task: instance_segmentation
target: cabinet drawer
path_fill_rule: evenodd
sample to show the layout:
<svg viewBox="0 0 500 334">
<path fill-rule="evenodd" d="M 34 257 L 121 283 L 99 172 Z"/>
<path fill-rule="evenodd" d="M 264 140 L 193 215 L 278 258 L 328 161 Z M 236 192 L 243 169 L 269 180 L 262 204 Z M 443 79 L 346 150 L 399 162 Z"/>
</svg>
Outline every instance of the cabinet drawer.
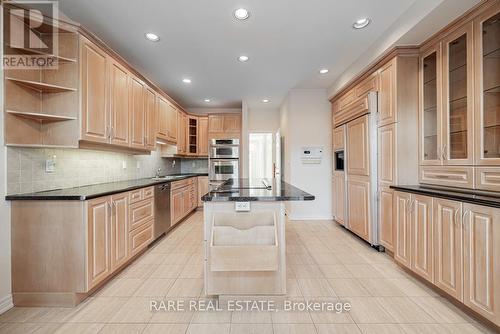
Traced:
<svg viewBox="0 0 500 334">
<path fill-rule="evenodd" d="M 142 189 L 138 189 L 136 190 L 130 191 L 129 196 L 129 203 L 132 204 L 141 201 L 143 198 L 143 191 Z"/>
<path fill-rule="evenodd" d="M 172 181 L 171 188 L 172 190 L 182 188 L 193 184 L 194 180 L 194 178 L 190 178 L 182 180 L 173 182 Z"/>
<path fill-rule="evenodd" d="M 355 88 L 357 98 L 361 97 L 367 94 L 368 92 L 373 91 L 377 89 L 377 82 L 378 76 L 375 74 L 367 78 L 362 82 Z"/>
<path fill-rule="evenodd" d="M 153 186 L 151 187 L 143 188 L 143 199 L 145 199 L 152 198 L 154 195 L 154 188 Z"/>
<path fill-rule="evenodd" d="M 477 189 L 484 190 L 495 191 L 500 192 L 500 167 L 482 167 L 480 168 L 476 168 L 475 175 L 475 185 Z"/>
<path fill-rule="evenodd" d="M 130 216 L 129 218 L 130 222 L 129 231 L 131 231 L 142 225 L 146 222 L 154 218 L 154 202 L 152 198 L 130 205 Z"/>
<path fill-rule="evenodd" d="M 129 233 L 129 237 L 130 253 L 132 256 L 136 254 L 148 246 L 153 239 L 153 220 L 150 220 L 140 228 L 133 231 Z"/>
<path fill-rule="evenodd" d="M 355 91 L 356 90 L 352 89 L 341 97 L 339 100 L 339 109 L 341 110 L 348 106 L 350 103 L 354 101 L 355 97 Z"/>
<path fill-rule="evenodd" d="M 421 166 L 419 176 L 421 184 L 422 183 L 439 185 L 455 187 L 470 188 L 474 188 L 474 169 L 471 167 L 462 167 L 440 166 Z"/>
</svg>

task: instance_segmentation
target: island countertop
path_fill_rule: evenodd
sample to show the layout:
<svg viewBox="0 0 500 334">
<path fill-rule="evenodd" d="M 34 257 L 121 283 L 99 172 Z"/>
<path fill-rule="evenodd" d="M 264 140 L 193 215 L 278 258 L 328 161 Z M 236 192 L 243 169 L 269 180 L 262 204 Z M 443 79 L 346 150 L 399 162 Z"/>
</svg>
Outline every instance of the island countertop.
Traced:
<svg viewBox="0 0 500 334">
<path fill-rule="evenodd" d="M 205 202 L 216 202 L 239 201 L 243 202 L 250 201 L 312 201 L 316 197 L 284 181 L 265 179 L 241 179 L 231 179 L 225 182 L 218 187 L 210 190 L 211 191 L 200 198 Z"/>
</svg>

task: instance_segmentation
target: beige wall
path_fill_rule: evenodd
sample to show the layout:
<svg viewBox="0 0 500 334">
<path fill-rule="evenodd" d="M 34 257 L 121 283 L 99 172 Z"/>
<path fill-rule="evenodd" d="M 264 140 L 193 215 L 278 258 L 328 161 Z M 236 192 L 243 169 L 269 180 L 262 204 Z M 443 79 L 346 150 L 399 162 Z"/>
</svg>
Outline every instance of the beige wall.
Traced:
<svg viewBox="0 0 500 334">
<path fill-rule="evenodd" d="M 280 127 L 280 113 L 279 109 L 275 108 L 250 108 L 248 112 L 248 132 L 276 132 Z"/>
</svg>

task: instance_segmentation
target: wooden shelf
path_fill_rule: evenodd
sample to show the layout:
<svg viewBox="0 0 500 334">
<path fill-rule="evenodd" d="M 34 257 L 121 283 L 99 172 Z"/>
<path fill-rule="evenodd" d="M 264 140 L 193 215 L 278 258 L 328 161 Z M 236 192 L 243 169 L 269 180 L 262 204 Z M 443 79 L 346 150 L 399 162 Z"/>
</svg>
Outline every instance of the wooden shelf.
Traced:
<svg viewBox="0 0 500 334">
<path fill-rule="evenodd" d="M 68 92 L 72 91 L 76 91 L 76 89 L 62 86 L 55 85 L 39 82 L 27 80 L 12 78 L 6 77 L 6 79 L 16 83 L 23 86 L 39 91 L 50 93 Z"/>
<path fill-rule="evenodd" d="M 15 49 L 24 52 L 24 54 L 31 55 L 38 55 L 56 58 L 59 62 L 64 63 L 76 63 L 76 59 L 66 57 L 62 57 L 62 56 L 44 53 L 40 51 L 33 49 L 23 47 L 19 47 L 10 45 L 5 45 L 12 49 Z M 23 53 L 20 54 L 23 55 Z"/>
<path fill-rule="evenodd" d="M 7 113 L 17 116 L 41 121 L 50 122 L 55 122 L 72 120 L 76 120 L 77 118 L 75 117 L 63 116 L 47 114 L 32 112 L 27 112 L 11 110 L 6 110 Z"/>
</svg>

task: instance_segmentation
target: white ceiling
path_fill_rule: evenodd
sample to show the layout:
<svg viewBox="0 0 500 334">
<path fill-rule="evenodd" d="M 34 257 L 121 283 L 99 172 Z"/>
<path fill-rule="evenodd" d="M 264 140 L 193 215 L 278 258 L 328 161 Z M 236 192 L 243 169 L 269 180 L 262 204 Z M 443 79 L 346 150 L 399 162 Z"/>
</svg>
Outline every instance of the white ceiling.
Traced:
<svg viewBox="0 0 500 334">
<path fill-rule="evenodd" d="M 239 107 L 244 99 L 250 107 L 277 107 L 291 88 L 327 88 L 406 11 L 419 0 L 240 0 L 147 0 L 139 1 L 107 0 L 60 0 L 60 9 L 67 15 L 93 32 L 119 53 L 141 72 L 155 82 L 184 107 Z M 373 20 L 367 29 L 357 31 L 351 28 L 353 21 L 366 15 Z M 240 7 L 246 7 L 252 14 L 246 22 L 235 21 L 232 11 Z M 161 39 L 159 43 L 151 43 L 144 38 L 144 33 L 149 31 L 157 33 Z M 249 63 L 239 63 L 236 59 L 241 53 L 250 56 Z M 323 76 L 316 72 L 325 65 L 331 72 Z M 426 0 L 430 7 L 434 7 L 443 0 Z M 181 82 L 185 76 L 193 80 L 189 86 Z M 270 98 L 273 102 L 263 105 L 260 101 L 264 98 Z M 202 102 L 206 98 L 212 99 L 211 103 Z"/>
</svg>

